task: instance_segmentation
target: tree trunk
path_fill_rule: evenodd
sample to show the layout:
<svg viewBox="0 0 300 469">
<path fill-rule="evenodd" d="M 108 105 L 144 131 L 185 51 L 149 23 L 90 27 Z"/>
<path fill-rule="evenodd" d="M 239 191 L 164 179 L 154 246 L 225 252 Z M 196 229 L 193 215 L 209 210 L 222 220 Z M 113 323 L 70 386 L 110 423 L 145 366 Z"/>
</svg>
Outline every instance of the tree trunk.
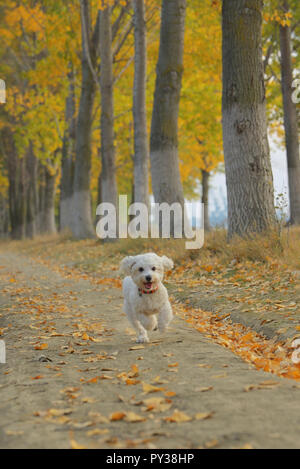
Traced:
<svg viewBox="0 0 300 469">
<path fill-rule="evenodd" d="M 38 205 L 37 226 L 38 232 L 42 234 L 45 232 L 44 225 L 45 202 L 45 167 L 40 161 L 38 164 L 38 180 L 39 184 L 38 191 Z"/>
<path fill-rule="evenodd" d="M 91 209 L 90 181 L 91 163 L 91 136 L 93 116 L 93 106 L 95 94 L 95 88 L 96 84 L 91 67 L 95 61 L 95 53 L 91 38 L 91 25 L 89 7 L 89 0 L 82 0 L 81 22 L 82 26 L 82 77 L 81 94 L 76 129 L 76 153 L 72 207 L 72 234 L 78 239 L 91 237 L 95 237 L 95 231 L 93 227 Z"/>
<path fill-rule="evenodd" d="M 72 205 L 73 187 L 74 173 L 75 151 L 75 100 L 74 77 L 73 71 L 71 71 L 68 76 L 69 80 L 69 93 L 66 102 L 66 109 L 65 113 L 66 127 L 64 138 L 62 151 L 61 172 L 60 203 L 60 230 L 63 230 L 67 228 L 71 229 L 72 223 Z"/>
<path fill-rule="evenodd" d="M 38 201 L 37 184 L 37 171 L 38 167 L 37 160 L 35 156 L 33 151 L 33 147 L 32 143 L 30 143 L 26 160 L 27 194 L 27 209 L 26 232 L 26 236 L 30 238 L 34 238 L 36 236 L 37 232 Z"/>
<path fill-rule="evenodd" d="M 291 27 L 280 25 L 280 40 L 281 62 L 281 79 L 283 102 L 286 149 L 288 168 L 289 189 L 290 209 L 290 223 L 295 224 L 300 224 L 300 157 L 299 150 L 298 127 L 298 120 L 296 104 L 292 100 L 292 96 L 293 90 L 292 86 L 293 78 L 292 64 L 291 45 Z M 289 12 L 289 1 L 283 0 L 283 7 L 285 12 Z"/>
<path fill-rule="evenodd" d="M 265 104 L 265 95 L 261 40 L 262 12 L 263 4 L 262 0 L 223 0 L 222 16 L 223 46 L 223 136 L 228 204 L 228 234 L 229 238 L 236 234 L 241 236 L 249 235 L 253 232 L 262 232 L 274 225 L 275 217 L 273 186 L 273 181 L 267 132 Z"/>
<path fill-rule="evenodd" d="M 8 202 L 6 196 L 7 195 L 0 194 L 0 237 L 2 238 L 7 236 L 8 235 L 9 225 L 9 219 Z"/>
<path fill-rule="evenodd" d="M 134 0 L 134 26 L 135 48 L 135 67 L 134 78 L 133 101 L 134 133 L 134 198 L 135 202 L 141 203 L 149 205 L 148 171 L 149 157 L 147 133 L 146 100 L 146 67 L 147 59 L 146 36 L 145 9 L 144 0 Z"/>
<path fill-rule="evenodd" d="M 25 157 L 21 158 L 18 157 L 13 135 L 9 128 L 4 128 L 2 131 L 2 136 L 3 148 L 7 163 L 9 184 L 9 208 L 11 228 L 11 235 L 13 239 L 24 239 L 26 232 L 26 211 L 27 207 L 26 200 L 26 192 Z"/>
<path fill-rule="evenodd" d="M 108 6 L 100 12 L 100 48 L 101 70 L 100 76 L 101 98 L 101 159 L 102 163 L 101 178 L 101 203 L 112 203 L 117 209 L 117 189 L 116 176 L 115 157 L 114 134 L 114 115 L 113 92 L 113 73 L 112 42 L 111 19 L 111 8 Z"/>
<path fill-rule="evenodd" d="M 209 182 L 210 174 L 207 170 L 202 170 L 202 204 L 204 204 L 204 227 L 205 231 L 209 231 L 210 229 L 209 214 Z"/>
<path fill-rule="evenodd" d="M 45 198 L 43 218 L 44 222 L 44 232 L 48 234 L 56 234 L 55 213 L 55 188 L 56 172 L 52 168 L 50 169 L 46 167 L 45 170 Z"/>
<path fill-rule="evenodd" d="M 165 202 L 169 204 L 178 203 L 184 207 L 184 198 L 179 169 L 178 150 L 178 116 L 183 64 L 184 26 L 185 20 L 186 0 L 163 0 L 162 6 L 160 40 L 159 56 L 156 71 L 156 80 L 151 129 L 150 154 L 151 164 L 152 185 L 155 202 L 160 203 Z M 171 235 L 174 227 L 171 223 Z"/>
</svg>

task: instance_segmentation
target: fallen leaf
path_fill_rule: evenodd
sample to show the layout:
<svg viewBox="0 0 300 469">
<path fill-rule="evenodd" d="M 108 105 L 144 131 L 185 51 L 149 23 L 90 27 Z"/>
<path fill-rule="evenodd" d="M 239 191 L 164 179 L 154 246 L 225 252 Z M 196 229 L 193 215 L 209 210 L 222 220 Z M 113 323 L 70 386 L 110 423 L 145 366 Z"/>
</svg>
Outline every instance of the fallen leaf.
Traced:
<svg viewBox="0 0 300 469">
<path fill-rule="evenodd" d="M 180 423 L 190 421 L 192 420 L 192 417 L 189 416 L 182 412 L 177 409 L 175 409 L 173 414 L 171 416 L 167 417 L 164 418 L 165 421 L 175 423 Z"/>
<path fill-rule="evenodd" d="M 11 430 L 7 430 L 5 431 L 6 435 L 11 436 L 19 436 L 24 434 L 24 431 Z"/>
<path fill-rule="evenodd" d="M 34 347 L 35 350 L 43 350 L 48 349 L 48 345 L 47 343 L 43 343 Z"/>
<path fill-rule="evenodd" d="M 138 350 L 144 349 L 145 347 L 141 345 L 136 345 L 138 346 L 133 346 L 129 348 L 129 351 Z"/>
<path fill-rule="evenodd" d="M 76 442 L 74 438 L 72 438 L 74 437 L 70 438 L 70 441 L 71 449 L 75 449 L 77 450 L 82 449 L 86 449 L 88 448 Z"/>
<path fill-rule="evenodd" d="M 219 443 L 217 439 L 212 439 L 214 440 L 211 440 L 207 442 L 204 444 L 205 448 L 210 449 L 214 447 L 218 446 Z"/>
<path fill-rule="evenodd" d="M 174 397 L 176 394 L 176 392 L 172 391 L 167 391 L 163 394 L 167 397 Z"/>
<path fill-rule="evenodd" d="M 87 434 L 88 437 L 99 435 L 103 435 L 109 433 L 109 430 L 107 429 L 94 429 L 87 432 Z"/>
<path fill-rule="evenodd" d="M 164 391 L 165 389 L 161 387 L 154 386 L 150 384 L 144 383 L 143 381 L 142 385 L 144 394 L 145 393 L 151 393 L 155 392 Z"/>
<path fill-rule="evenodd" d="M 111 414 L 109 418 L 110 421 L 118 421 L 123 420 L 126 415 L 126 413 L 122 412 L 115 412 Z"/>
<path fill-rule="evenodd" d="M 94 425 L 94 422 L 90 421 L 86 421 L 88 422 L 77 422 L 72 424 L 73 427 L 79 429 L 83 429 Z"/>
<path fill-rule="evenodd" d="M 90 397 L 84 397 L 80 400 L 84 403 L 94 403 L 95 401 L 95 399 Z"/>
<path fill-rule="evenodd" d="M 199 413 L 195 414 L 195 419 L 198 420 L 205 420 L 211 418 L 213 416 L 213 412 L 207 412 L 205 413 Z"/>
<path fill-rule="evenodd" d="M 134 423 L 144 421 L 146 420 L 146 418 L 137 414 L 133 412 L 129 411 L 130 412 L 127 412 L 125 416 L 125 420 L 128 422 Z"/>
<path fill-rule="evenodd" d="M 197 387 L 196 392 L 207 392 L 211 390 L 213 390 L 213 386 L 207 386 L 209 387 L 204 387 L 198 388 Z"/>
</svg>

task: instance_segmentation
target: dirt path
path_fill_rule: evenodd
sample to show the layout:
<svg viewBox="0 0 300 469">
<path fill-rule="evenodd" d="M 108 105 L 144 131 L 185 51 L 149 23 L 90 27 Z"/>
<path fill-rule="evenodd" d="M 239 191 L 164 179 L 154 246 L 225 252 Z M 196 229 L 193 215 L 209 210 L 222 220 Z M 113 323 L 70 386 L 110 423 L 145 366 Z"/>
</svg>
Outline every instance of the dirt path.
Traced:
<svg viewBox="0 0 300 469">
<path fill-rule="evenodd" d="M 0 448 L 67 448 L 81 446 L 91 448 L 120 448 L 124 447 L 177 448 L 215 447 L 222 448 L 300 448 L 299 386 L 295 382 L 257 371 L 227 350 L 213 343 L 177 317 L 163 340 L 157 331 L 152 334 L 152 343 L 137 348 L 132 333 L 121 310 L 122 299 L 119 290 L 108 285 L 96 286 L 86 280 L 67 279 L 40 264 L 12 252 L 0 253 L 0 332 L 7 348 L 7 363 L 0 365 Z M 259 386 L 246 393 L 245 388 L 251 385 Z M 193 419 L 184 422 L 184 415 Z M 109 420 L 112 413 L 116 421 Z"/>
</svg>

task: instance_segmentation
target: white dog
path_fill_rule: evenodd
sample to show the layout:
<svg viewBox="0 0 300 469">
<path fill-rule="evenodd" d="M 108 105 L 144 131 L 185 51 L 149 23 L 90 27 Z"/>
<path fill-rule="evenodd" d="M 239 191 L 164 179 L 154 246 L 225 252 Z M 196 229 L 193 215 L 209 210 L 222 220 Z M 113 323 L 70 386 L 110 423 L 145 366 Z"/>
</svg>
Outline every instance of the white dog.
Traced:
<svg viewBox="0 0 300 469">
<path fill-rule="evenodd" d="M 154 253 L 148 253 L 135 256 L 130 256 L 123 259 L 120 266 L 120 272 L 128 276 L 123 280 L 124 310 L 130 322 L 137 332 L 137 343 L 149 342 L 147 331 L 151 331 L 157 328 L 163 333 L 173 317 L 167 290 L 162 283 L 164 271 L 173 269 L 173 261 L 165 256 L 160 257 Z"/>
</svg>

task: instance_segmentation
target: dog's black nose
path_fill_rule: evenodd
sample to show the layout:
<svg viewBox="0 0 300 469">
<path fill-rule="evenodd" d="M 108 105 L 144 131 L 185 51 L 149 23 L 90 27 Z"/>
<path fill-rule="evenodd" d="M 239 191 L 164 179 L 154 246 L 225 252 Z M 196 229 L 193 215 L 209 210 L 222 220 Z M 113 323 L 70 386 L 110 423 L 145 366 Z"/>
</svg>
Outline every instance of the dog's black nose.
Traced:
<svg viewBox="0 0 300 469">
<path fill-rule="evenodd" d="M 145 277 L 146 281 L 150 282 L 152 279 L 153 278 L 149 275 L 148 275 Z"/>
</svg>

